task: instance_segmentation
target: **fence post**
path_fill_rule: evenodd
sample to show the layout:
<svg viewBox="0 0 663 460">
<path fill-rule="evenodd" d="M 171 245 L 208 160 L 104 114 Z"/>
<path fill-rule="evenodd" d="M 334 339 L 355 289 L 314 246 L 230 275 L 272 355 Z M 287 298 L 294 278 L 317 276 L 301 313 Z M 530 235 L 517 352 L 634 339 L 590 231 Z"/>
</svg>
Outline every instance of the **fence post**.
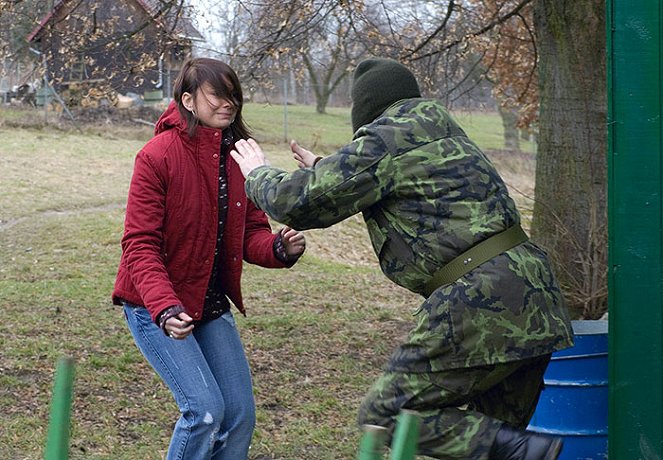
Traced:
<svg viewBox="0 0 663 460">
<path fill-rule="evenodd" d="M 398 416 L 391 448 L 390 460 L 413 460 L 416 456 L 419 433 L 419 429 L 421 421 L 420 417 L 417 412 L 403 409 Z"/>
<path fill-rule="evenodd" d="M 45 460 L 67 460 L 69 451 L 70 415 L 73 388 L 74 372 L 73 359 L 68 357 L 59 359 L 56 371 L 53 393 L 51 400 L 49 425 L 46 449 L 45 454 Z"/>
<path fill-rule="evenodd" d="M 363 425 L 362 428 L 363 434 L 360 443 L 358 456 L 358 460 L 382 460 L 387 436 L 387 429 L 383 427 L 374 425 Z"/>
</svg>

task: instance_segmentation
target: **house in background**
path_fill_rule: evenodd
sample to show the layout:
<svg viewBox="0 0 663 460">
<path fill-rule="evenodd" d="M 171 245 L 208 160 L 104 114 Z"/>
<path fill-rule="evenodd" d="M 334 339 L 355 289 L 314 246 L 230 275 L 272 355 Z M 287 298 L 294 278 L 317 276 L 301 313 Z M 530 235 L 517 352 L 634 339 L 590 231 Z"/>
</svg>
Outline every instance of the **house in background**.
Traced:
<svg viewBox="0 0 663 460">
<path fill-rule="evenodd" d="M 45 69 L 45 75 L 50 85 L 67 100 L 75 104 L 77 98 L 93 96 L 101 97 L 116 94 L 136 93 L 148 99 L 159 99 L 172 96 L 172 83 L 185 59 L 191 56 L 194 43 L 204 41 L 203 37 L 194 27 L 181 0 L 59 0 L 27 38 L 33 48 L 39 52 Z"/>
</svg>

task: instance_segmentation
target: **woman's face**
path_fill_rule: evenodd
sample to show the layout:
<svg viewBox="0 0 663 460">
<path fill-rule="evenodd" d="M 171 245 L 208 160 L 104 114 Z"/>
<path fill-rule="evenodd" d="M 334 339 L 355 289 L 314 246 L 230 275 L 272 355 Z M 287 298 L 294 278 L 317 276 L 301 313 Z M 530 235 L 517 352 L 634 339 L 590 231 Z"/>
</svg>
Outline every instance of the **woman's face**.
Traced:
<svg viewBox="0 0 663 460">
<path fill-rule="evenodd" d="M 237 109 L 235 105 L 227 99 L 217 96 L 211 85 L 205 83 L 198 89 L 195 97 L 189 93 L 184 93 L 182 97 L 182 101 L 186 109 L 193 112 L 203 126 L 220 129 L 225 129 L 233 122 L 237 113 Z"/>
</svg>

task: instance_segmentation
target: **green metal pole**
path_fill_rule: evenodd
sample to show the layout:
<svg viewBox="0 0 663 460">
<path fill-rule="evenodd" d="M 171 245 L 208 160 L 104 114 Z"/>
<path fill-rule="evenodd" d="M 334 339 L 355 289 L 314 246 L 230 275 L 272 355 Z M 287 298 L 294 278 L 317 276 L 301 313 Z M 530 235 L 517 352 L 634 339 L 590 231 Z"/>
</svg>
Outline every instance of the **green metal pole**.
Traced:
<svg viewBox="0 0 663 460">
<path fill-rule="evenodd" d="M 358 455 L 358 460 L 382 460 L 387 437 L 387 429 L 383 427 L 374 425 L 362 425 L 363 434 L 360 443 Z"/>
<path fill-rule="evenodd" d="M 421 421 L 420 417 L 416 412 L 408 410 L 402 410 L 398 417 L 394 437 L 392 442 L 390 460 L 413 460 L 416 456 L 419 433 L 419 429 Z"/>
<path fill-rule="evenodd" d="M 73 389 L 74 371 L 73 358 L 61 358 L 57 366 L 53 393 L 51 401 L 50 416 L 46 449 L 44 458 L 47 460 L 65 460 L 68 458 L 70 426 L 70 413 Z"/>
<path fill-rule="evenodd" d="M 661 417 L 663 410 L 663 357 L 663 36 L 663 2 L 659 0 L 606 0 L 607 21 L 608 146 L 609 286 L 609 459 L 663 459 L 663 429 Z"/>
</svg>

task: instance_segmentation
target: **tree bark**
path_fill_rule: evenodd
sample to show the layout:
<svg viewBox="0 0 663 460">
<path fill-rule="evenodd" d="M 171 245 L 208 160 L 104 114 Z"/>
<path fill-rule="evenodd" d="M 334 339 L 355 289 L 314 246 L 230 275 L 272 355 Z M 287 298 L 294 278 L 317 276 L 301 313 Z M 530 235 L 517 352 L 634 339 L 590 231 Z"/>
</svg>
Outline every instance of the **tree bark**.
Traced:
<svg viewBox="0 0 663 460">
<path fill-rule="evenodd" d="M 607 309 L 607 203 L 606 199 L 607 167 L 606 87 L 605 0 L 536 0 L 534 17 L 540 60 L 540 129 L 536 173 L 535 202 L 531 236 L 550 254 L 574 316 L 595 318 Z"/>
</svg>

